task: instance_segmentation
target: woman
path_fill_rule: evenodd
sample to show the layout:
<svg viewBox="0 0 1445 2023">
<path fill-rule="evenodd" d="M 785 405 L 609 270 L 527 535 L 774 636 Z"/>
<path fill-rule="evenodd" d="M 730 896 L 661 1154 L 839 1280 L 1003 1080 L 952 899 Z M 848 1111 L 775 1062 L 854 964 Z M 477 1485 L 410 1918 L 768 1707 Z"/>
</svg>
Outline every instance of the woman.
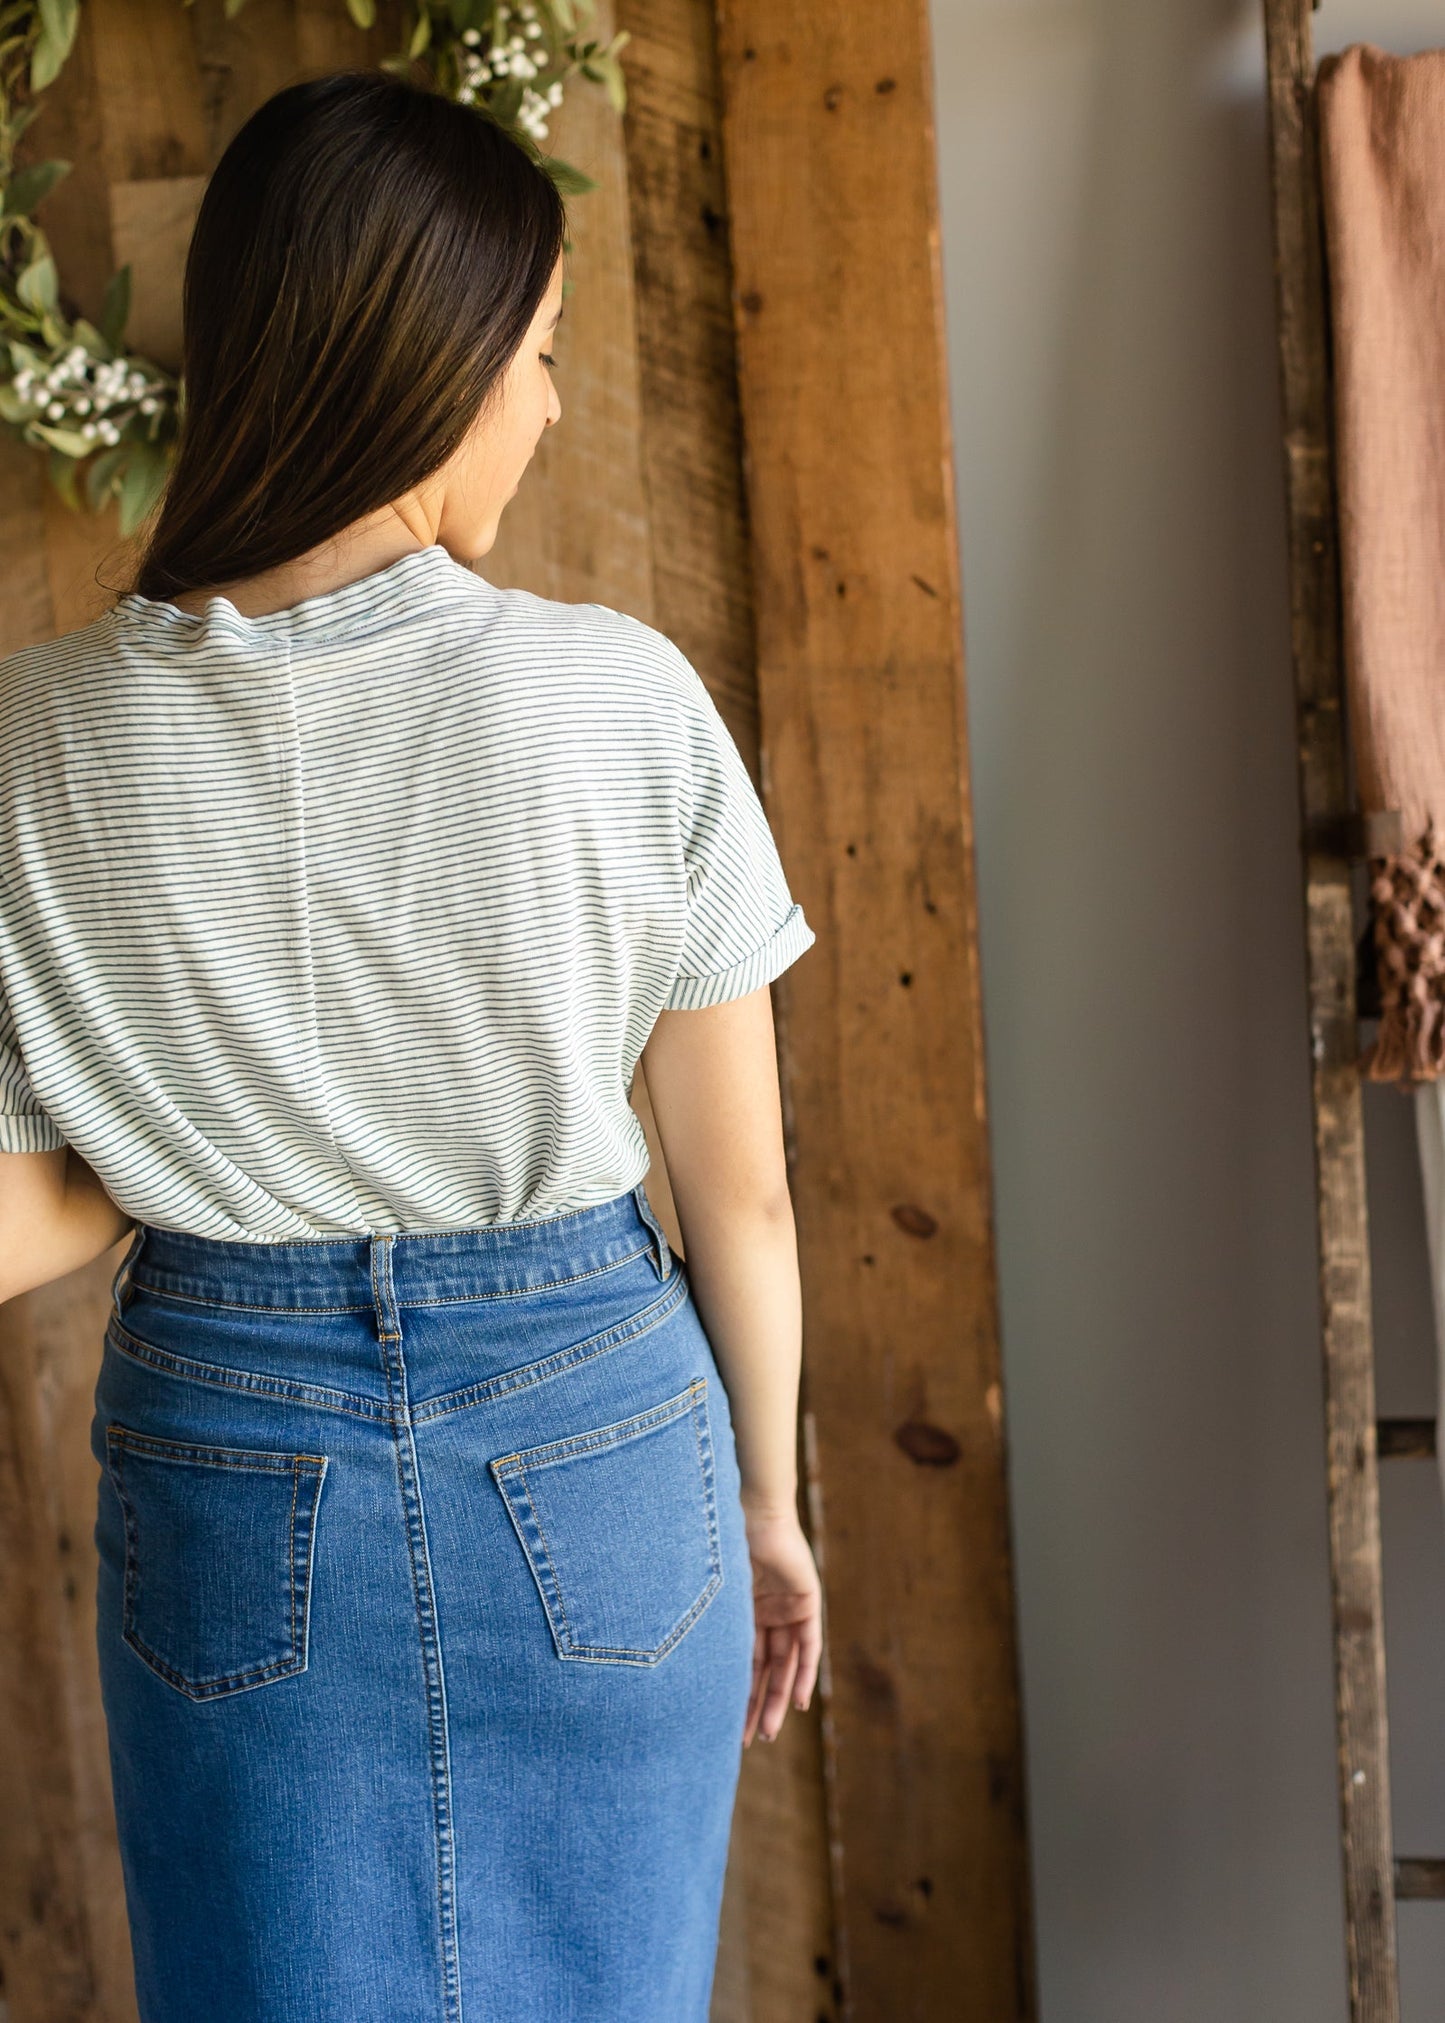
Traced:
<svg viewBox="0 0 1445 2023">
<path fill-rule="evenodd" d="M 818 1576 L 795 1510 L 800 1298 L 767 983 L 811 944 L 747 772 L 699 675 L 662 635 L 613 611 L 495 588 L 476 572 L 543 430 L 560 417 L 549 348 L 561 308 L 562 205 L 537 162 L 482 115 L 381 73 L 340 73 L 279 92 L 238 132 L 207 185 L 184 278 L 186 407 L 176 462 L 132 586 L 96 623 L 0 662 L 0 1148 L 0 1293 L 8 1297 L 94 1259 L 129 1231 L 95 1393 L 99 1662 L 141 2014 L 146 2023 L 699 2022 L 707 2015 L 739 1749 L 811 1700 L 820 1649 Z M 627 1094 L 641 1056 L 686 1245 L 684 1266 L 647 1201 L 647 1143 Z"/>
</svg>

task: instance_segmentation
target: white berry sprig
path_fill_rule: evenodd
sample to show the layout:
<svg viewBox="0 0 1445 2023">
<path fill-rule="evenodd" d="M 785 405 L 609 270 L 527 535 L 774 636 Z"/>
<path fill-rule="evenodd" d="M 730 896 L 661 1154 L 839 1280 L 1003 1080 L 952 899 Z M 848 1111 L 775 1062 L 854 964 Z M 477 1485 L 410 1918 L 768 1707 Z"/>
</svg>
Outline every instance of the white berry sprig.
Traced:
<svg viewBox="0 0 1445 2023">
<path fill-rule="evenodd" d="M 178 376 L 125 348 L 123 338 L 129 307 L 130 269 L 112 278 L 95 324 L 64 301 L 55 259 L 34 211 L 71 165 L 61 160 L 15 165 L 16 144 L 41 107 L 39 93 L 56 77 L 74 43 L 82 0 L 0 0 L 0 422 L 46 454 L 52 482 L 69 505 L 81 508 L 77 476 L 92 512 L 118 498 L 120 531 L 126 535 L 150 512 L 165 485 L 184 404 L 184 387 Z M 595 13 L 593 0 L 412 0 L 416 10 L 404 53 L 381 60 L 381 68 L 407 76 L 421 63 L 435 88 L 489 116 L 523 141 L 565 195 L 593 189 L 593 179 L 543 150 L 552 120 L 574 76 L 603 86 L 619 114 L 626 104 L 619 52 L 629 38 L 621 31 L 606 42 L 582 39 L 578 23 Z M 364 29 L 375 23 L 375 0 L 344 0 L 351 18 Z M 228 19 L 244 0 L 225 0 Z"/>
</svg>

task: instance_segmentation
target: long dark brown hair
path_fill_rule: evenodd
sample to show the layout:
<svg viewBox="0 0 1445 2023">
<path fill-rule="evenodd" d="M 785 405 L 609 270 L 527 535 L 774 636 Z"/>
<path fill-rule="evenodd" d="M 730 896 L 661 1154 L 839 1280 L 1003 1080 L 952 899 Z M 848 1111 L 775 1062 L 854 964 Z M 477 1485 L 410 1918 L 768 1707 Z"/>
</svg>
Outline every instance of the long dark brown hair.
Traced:
<svg viewBox="0 0 1445 2023">
<path fill-rule="evenodd" d="M 281 89 L 250 116 L 221 155 L 203 194 L 185 268 L 183 291 L 183 399 L 175 459 L 130 587 L 153 599 L 242 579 L 293 559 L 422 481 L 450 456 L 484 408 L 537 311 L 563 247 L 566 224 L 563 199 L 539 160 L 483 112 L 386 72 L 359 70 L 333 73 Z"/>
</svg>

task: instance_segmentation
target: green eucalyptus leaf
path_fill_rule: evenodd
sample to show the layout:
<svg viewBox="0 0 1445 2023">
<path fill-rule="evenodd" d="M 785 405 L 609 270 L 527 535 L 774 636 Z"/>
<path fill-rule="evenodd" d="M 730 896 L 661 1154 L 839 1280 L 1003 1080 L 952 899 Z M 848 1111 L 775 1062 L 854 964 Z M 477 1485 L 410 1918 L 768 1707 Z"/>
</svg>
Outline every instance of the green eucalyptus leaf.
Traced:
<svg viewBox="0 0 1445 2023">
<path fill-rule="evenodd" d="M 420 57 L 430 44 L 432 24 L 429 8 L 423 4 L 419 9 L 416 24 L 412 34 L 408 48 L 408 55 L 414 59 Z"/>
<path fill-rule="evenodd" d="M 58 275 L 53 257 L 46 254 L 26 267 L 16 281 L 16 292 L 22 303 L 43 315 L 45 311 L 54 309 L 58 303 Z"/>
<path fill-rule="evenodd" d="M 32 92 L 38 93 L 52 84 L 63 66 L 66 52 L 43 30 L 35 44 L 30 65 L 29 84 Z"/>
<path fill-rule="evenodd" d="M 5 216 L 29 216 L 36 206 L 71 168 L 70 162 L 55 160 L 31 165 L 16 172 L 4 188 L 0 212 Z"/>
<path fill-rule="evenodd" d="M 71 454 L 57 448 L 52 448 L 48 460 L 50 477 L 55 488 L 68 507 L 77 512 L 81 511 L 81 503 L 75 488 L 76 466 Z"/>
<path fill-rule="evenodd" d="M 124 330 L 129 316 L 131 296 L 131 266 L 128 262 L 113 274 L 105 289 L 100 315 L 100 329 L 106 343 L 116 350 L 120 347 Z"/>
<path fill-rule="evenodd" d="M 374 25 L 376 17 L 375 0 L 346 0 L 347 10 L 356 25 L 363 30 L 368 29 Z"/>
<path fill-rule="evenodd" d="M 143 444 L 129 444 L 131 453 L 126 462 L 120 484 L 119 530 L 122 536 L 128 535 L 138 526 L 159 498 L 165 476 L 165 463 Z"/>
<path fill-rule="evenodd" d="M 71 332 L 73 341 L 81 345 L 90 356 L 104 362 L 109 362 L 113 355 L 112 348 L 98 328 L 83 317 L 77 317 L 73 323 Z"/>
<path fill-rule="evenodd" d="M 114 481 L 128 454 L 128 445 L 122 444 L 104 450 L 90 461 L 83 475 L 83 487 L 91 510 L 98 513 L 114 489 Z"/>
<path fill-rule="evenodd" d="M 562 33 L 569 36 L 575 33 L 578 25 L 577 14 L 570 0 L 549 0 L 550 11 Z"/>
<path fill-rule="evenodd" d="M 566 196 L 585 193 L 598 187 L 596 181 L 572 165 L 555 156 L 542 157 L 542 165 L 553 181 L 560 194 Z"/>
<path fill-rule="evenodd" d="M 79 0 L 37 0 L 37 9 L 45 36 L 57 45 L 63 58 L 71 49 L 79 19 Z"/>
<path fill-rule="evenodd" d="M 610 104 L 619 115 L 626 110 L 626 88 L 624 74 L 615 56 L 605 56 L 599 59 L 599 64 L 603 71 L 603 80 Z"/>
<path fill-rule="evenodd" d="M 33 432 L 65 456 L 73 459 L 88 456 L 95 447 L 93 439 L 84 436 L 77 430 L 36 421 L 31 424 Z"/>
<path fill-rule="evenodd" d="M 0 418 L 11 424 L 22 424 L 29 416 L 32 409 L 32 403 L 21 399 L 9 383 L 0 380 Z"/>
</svg>

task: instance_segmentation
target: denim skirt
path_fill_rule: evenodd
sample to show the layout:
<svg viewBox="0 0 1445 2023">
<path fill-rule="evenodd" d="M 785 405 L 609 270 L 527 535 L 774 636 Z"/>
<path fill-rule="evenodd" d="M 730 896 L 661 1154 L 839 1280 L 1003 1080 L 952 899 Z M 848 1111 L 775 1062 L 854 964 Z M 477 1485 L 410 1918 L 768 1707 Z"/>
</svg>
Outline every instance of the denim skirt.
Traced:
<svg viewBox="0 0 1445 2023">
<path fill-rule="evenodd" d="M 729 1404 L 686 1277 L 640 1186 L 604 1204 L 538 1221 L 451 1231 L 276 1243 L 227 1242 L 141 1224 L 116 1276 L 91 1431 L 98 1466 L 96 1639 L 141 2023 L 705 2023 L 713 1980 L 723 1878 L 752 1672 L 752 1589 Z"/>
</svg>

